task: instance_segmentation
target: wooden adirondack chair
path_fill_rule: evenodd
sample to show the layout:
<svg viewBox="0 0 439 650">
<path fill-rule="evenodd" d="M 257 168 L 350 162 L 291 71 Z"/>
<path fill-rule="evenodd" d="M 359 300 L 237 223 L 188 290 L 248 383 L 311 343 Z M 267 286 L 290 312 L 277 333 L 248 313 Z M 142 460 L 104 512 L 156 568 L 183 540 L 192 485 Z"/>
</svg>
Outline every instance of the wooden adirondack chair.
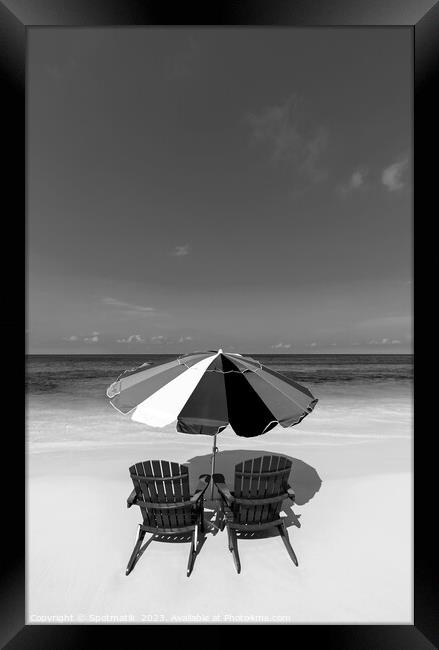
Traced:
<svg viewBox="0 0 439 650">
<path fill-rule="evenodd" d="M 292 461 L 282 456 L 264 456 L 258 458 L 250 459 L 235 466 L 234 490 L 232 493 L 226 486 L 224 476 L 220 474 L 214 474 L 213 479 L 221 497 L 221 507 L 222 513 L 220 529 L 227 527 L 229 549 L 233 556 L 234 561 L 238 574 L 242 570 L 238 552 L 237 533 L 257 532 L 271 528 L 277 528 L 293 562 L 298 566 L 298 561 L 290 542 L 284 519 L 280 517 L 280 513 L 283 500 L 290 499 L 294 504 L 295 494 L 288 482 Z M 296 525 L 300 528 L 300 523 L 296 515 L 291 513 Z"/>
<path fill-rule="evenodd" d="M 191 533 L 191 545 L 187 569 L 187 576 L 191 575 L 197 552 L 198 535 L 204 535 L 203 500 L 203 495 L 210 481 L 210 475 L 201 475 L 194 495 L 190 495 L 188 467 L 172 462 L 154 460 L 137 463 L 129 468 L 130 474 L 135 488 L 127 499 L 127 506 L 139 505 L 143 518 L 143 523 L 138 525 L 138 529 L 135 546 L 128 563 L 126 571 L 127 576 L 134 567 L 138 559 L 141 546 L 146 532 L 152 533 L 152 538 L 157 535 L 168 535 L 186 533 Z"/>
</svg>

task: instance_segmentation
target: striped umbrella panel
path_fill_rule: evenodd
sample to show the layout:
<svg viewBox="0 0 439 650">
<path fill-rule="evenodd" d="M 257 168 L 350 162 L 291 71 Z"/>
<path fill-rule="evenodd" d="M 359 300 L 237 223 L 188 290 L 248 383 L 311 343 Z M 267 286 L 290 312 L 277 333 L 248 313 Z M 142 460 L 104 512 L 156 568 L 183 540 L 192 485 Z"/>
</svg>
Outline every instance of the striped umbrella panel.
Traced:
<svg viewBox="0 0 439 650">
<path fill-rule="evenodd" d="M 251 437 L 263 434 L 278 424 L 288 427 L 298 423 L 313 409 L 317 401 L 309 390 L 281 374 L 264 367 L 256 360 L 238 355 L 211 351 L 191 355 L 120 377 L 107 391 L 113 405 L 123 413 L 130 413 L 134 421 L 161 427 L 177 420 L 177 430 L 185 433 L 215 435 L 229 424 L 238 436 Z"/>
<path fill-rule="evenodd" d="M 190 368 L 200 362 L 207 358 L 211 359 L 217 354 L 211 351 L 209 352 L 195 353 L 187 356 L 182 359 L 175 359 L 170 362 L 166 362 L 149 367 L 142 366 L 138 368 L 124 372 L 107 390 L 107 395 L 111 400 L 112 405 L 119 411 L 125 414 L 130 413 L 134 409 L 142 402 L 155 393 L 165 385 L 184 373 Z"/>
</svg>

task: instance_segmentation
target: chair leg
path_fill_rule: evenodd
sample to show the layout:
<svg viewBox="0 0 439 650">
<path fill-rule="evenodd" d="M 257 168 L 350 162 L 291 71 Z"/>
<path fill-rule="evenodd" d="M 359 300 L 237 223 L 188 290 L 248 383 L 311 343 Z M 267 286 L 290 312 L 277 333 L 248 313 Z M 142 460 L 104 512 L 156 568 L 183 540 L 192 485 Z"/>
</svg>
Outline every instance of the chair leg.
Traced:
<svg viewBox="0 0 439 650">
<path fill-rule="evenodd" d="M 126 570 L 126 576 L 130 573 L 134 567 L 141 546 L 146 533 L 146 531 L 142 530 L 138 524 L 138 529 L 137 533 L 136 542 L 132 553 L 129 560 Z"/>
<path fill-rule="evenodd" d="M 298 518 L 295 513 L 291 510 L 290 514 L 296 526 L 299 528 L 301 527 L 301 524 Z"/>
<path fill-rule="evenodd" d="M 231 530 L 229 526 L 227 526 L 228 542 L 228 547 L 230 552 L 234 551 L 233 550 L 233 545 L 232 534 Z"/>
<path fill-rule="evenodd" d="M 193 569 L 194 564 L 196 556 L 197 534 L 197 527 L 196 527 L 192 534 L 192 538 L 189 556 L 187 568 L 187 577 L 189 577 L 190 576 Z"/>
<path fill-rule="evenodd" d="M 200 522 L 200 532 L 204 534 L 205 530 L 204 515 L 204 505 L 203 501 L 204 501 L 203 497 L 201 497 L 200 502 L 200 510 L 199 514 Z"/>
<path fill-rule="evenodd" d="M 282 539 L 287 550 L 289 555 L 296 566 L 298 566 L 298 561 L 294 551 L 291 545 L 286 527 L 284 523 L 277 526 L 280 533 Z"/>
<path fill-rule="evenodd" d="M 241 571 L 241 565 L 238 550 L 238 544 L 236 534 L 237 533 L 228 526 L 229 540 L 229 549 L 232 553 L 233 558 L 236 570 L 237 570 L 238 575 Z"/>
</svg>

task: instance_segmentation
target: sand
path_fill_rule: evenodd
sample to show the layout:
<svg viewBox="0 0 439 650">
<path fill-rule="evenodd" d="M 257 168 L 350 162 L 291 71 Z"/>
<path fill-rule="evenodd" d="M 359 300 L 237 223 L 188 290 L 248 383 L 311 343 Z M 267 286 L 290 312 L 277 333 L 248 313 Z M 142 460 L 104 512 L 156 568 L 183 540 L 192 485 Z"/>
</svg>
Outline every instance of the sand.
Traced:
<svg viewBox="0 0 439 650">
<path fill-rule="evenodd" d="M 218 441 L 221 449 L 216 467 L 230 479 L 235 461 L 264 452 L 283 453 L 293 458 L 292 486 L 296 489 L 298 504 L 293 507 L 302 527 L 288 526 L 290 539 L 299 561 L 298 568 L 292 563 L 278 535 L 238 541 L 243 572 L 238 575 L 227 547 L 227 532 L 207 535 L 189 579 L 185 575 L 190 542 L 172 543 L 152 542 L 145 550 L 131 574 L 125 577 L 125 568 L 132 549 L 141 511 L 137 508 L 126 509 L 126 499 L 132 488 L 127 468 L 134 462 L 155 458 L 189 463 L 192 485 L 201 472 L 208 471 L 211 438 L 178 434 L 145 436 L 145 442 L 129 441 L 109 445 L 104 442 L 30 445 L 28 454 L 27 529 L 27 623 L 148 623 L 152 622 L 257 623 L 413 623 L 412 575 L 412 503 L 411 436 L 408 426 L 388 428 L 386 435 L 375 435 L 373 427 L 355 436 L 337 435 L 337 429 L 320 428 L 311 421 L 297 436 L 275 431 L 256 439 L 244 440 L 226 432 Z"/>
</svg>

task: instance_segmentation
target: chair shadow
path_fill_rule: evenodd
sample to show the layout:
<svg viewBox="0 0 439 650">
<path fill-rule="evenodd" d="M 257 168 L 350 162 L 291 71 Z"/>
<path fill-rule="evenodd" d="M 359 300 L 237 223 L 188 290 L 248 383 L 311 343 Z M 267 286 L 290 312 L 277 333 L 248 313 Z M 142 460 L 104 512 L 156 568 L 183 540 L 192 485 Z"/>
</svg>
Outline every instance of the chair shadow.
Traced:
<svg viewBox="0 0 439 650">
<path fill-rule="evenodd" d="M 322 481 L 315 468 L 299 459 L 282 454 L 292 462 L 289 484 L 294 490 L 296 495 L 295 504 L 300 506 L 309 502 L 321 488 Z M 226 484 L 233 492 L 234 480 L 235 465 L 246 460 L 267 455 L 273 455 L 273 452 L 261 450 L 241 449 L 239 450 L 227 450 L 216 453 L 215 472 L 224 475 Z M 211 468 L 211 453 L 200 456 L 196 456 L 183 463 L 189 468 L 190 486 L 192 492 L 195 488 L 200 474 L 210 474 Z M 291 501 L 287 500 L 283 502 L 282 511 L 286 515 L 283 519 L 287 527 L 295 526 L 300 527 L 299 516 L 294 513 Z M 242 533 L 238 535 L 240 539 L 249 539 L 269 537 L 279 534 L 276 529 L 270 529 L 257 533 Z M 206 508 L 214 513 L 218 513 L 219 503 L 217 490 L 212 501 L 210 497 L 210 485 L 206 493 Z"/>
</svg>

